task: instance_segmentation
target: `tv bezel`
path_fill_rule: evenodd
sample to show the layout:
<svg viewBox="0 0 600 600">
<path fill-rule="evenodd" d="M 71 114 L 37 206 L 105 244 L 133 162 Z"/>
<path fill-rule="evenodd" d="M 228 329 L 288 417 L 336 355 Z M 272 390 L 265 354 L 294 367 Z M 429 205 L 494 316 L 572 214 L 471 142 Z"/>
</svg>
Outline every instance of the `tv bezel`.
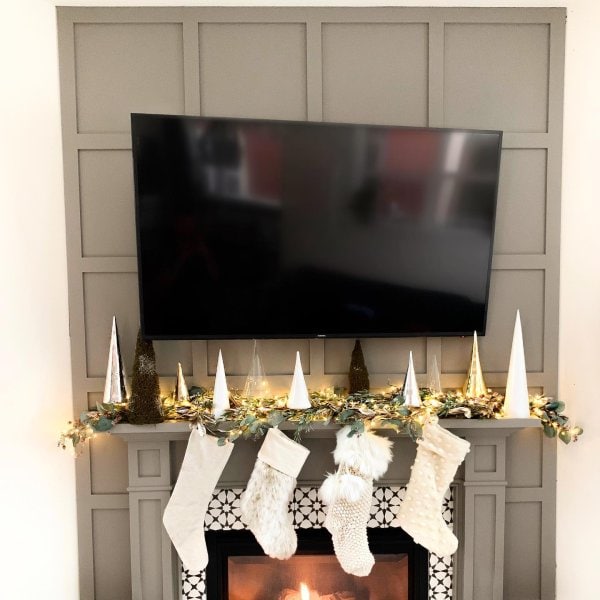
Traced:
<svg viewBox="0 0 600 600">
<path fill-rule="evenodd" d="M 182 115 L 152 113 L 131 113 L 131 132 L 134 190 L 138 289 L 140 326 L 142 335 L 145 339 L 160 340 L 231 340 L 264 339 L 328 339 L 450 337 L 471 336 L 475 330 L 478 335 L 485 336 L 489 306 L 489 297 L 494 247 L 503 135 L 503 130 L 390 125 L 325 121 L 265 119 L 221 116 Z M 222 120 L 234 122 L 259 123 L 271 123 L 297 125 L 310 124 L 322 127 L 335 126 L 365 127 L 389 130 L 432 131 L 466 133 L 493 134 L 498 136 L 498 148 L 496 169 L 497 175 L 494 191 L 494 205 L 490 243 L 491 249 L 488 264 L 486 283 L 483 327 L 472 331 L 434 332 L 379 332 L 317 333 L 313 335 L 300 333 L 263 334 L 259 333 L 249 334 L 215 334 L 159 335 L 148 333 L 146 329 L 143 309 L 144 297 L 142 278 L 140 229 L 139 224 L 140 206 L 138 190 L 138 174 L 136 156 L 139 144 L 136 139 L 134 121 L 145 117 L 184 120 Z"/>
</svg>

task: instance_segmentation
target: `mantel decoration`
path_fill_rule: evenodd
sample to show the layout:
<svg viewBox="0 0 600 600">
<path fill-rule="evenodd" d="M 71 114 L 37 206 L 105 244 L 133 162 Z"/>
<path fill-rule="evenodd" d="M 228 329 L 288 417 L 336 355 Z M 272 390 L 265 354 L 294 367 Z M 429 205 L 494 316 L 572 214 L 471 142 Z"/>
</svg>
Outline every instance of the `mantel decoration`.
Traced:
<svg viewBox="0 0 600 600">
<path fill-rule="evenodd" d="M 331 388 L 309 392 L 310 408 L 289 408 L 289 395 L 257 397 L 234 391 L 228 392 L 221 355 L 218 362 L 216 389 L 217 401 L 214 407 L 215 391 L 191 385 L 187 394 L 181 393 L 183 376 L 178 376 L 178 392 L 160 398 L 152 345 L 139 336 L 132 382 L 132 394 L 129 402 L 99 402 L 95 409 L 85 411 L 60 435 L 59 446 L 65 449 L 70 446 L 78 453 L 86 441 L 97 433 L 106 432 L 119 423 L 139 424 L 137 413 L 143 393 L 151 409 L 151 422 L 172 421 L 185 421 L 216 436 L 220 445 L 242 438 L 260 439 L 271 429 L 286 421 L 292 426 L 294 439 L 299 442 L 303 435 L 316 425 L 333 424 L 348 428 L 351 436 L 370 429 L 385 428 L 409 435 L 414 441 L 422 438 L 423 426 L 432 415 L 442 418 L 495 419 L 514 415 L 514 407 L 506 406 L 504 395 L 488 389 L 477 395 L 466 394 L 461 390 L 440 391 L 429 388 L 417 389 L 411 355 L 406 376 L 411 391 L 392 385 L 383 391 L 360 391 L 349 393 L 344 388 Z M 578 439 L 583 432 L 581 427 L 572 424 L 564 413 L 565 403 L 543 395 L 527 396 L 528 412 L 522 413 L 523 393 L 524 356 L 520 316 L 517 315 L 509 372 L 519 381 L 520 416 L 528 415 L 541 421 L 545 435 L 552 438 L 556 437 L 567 444 Z M 269 389 L 255 345 L 246 388 Z M 482 379 L 477 343 L 475 339 L 467 380 Z M 296 385 L 303 389 L 305 385 L 297 356 Z M 110 352 L 118 352 L 118 344 L 111 343 Z M 123 364 L 118 357 L 110 360 L 112 364 Z"/>
</svg>

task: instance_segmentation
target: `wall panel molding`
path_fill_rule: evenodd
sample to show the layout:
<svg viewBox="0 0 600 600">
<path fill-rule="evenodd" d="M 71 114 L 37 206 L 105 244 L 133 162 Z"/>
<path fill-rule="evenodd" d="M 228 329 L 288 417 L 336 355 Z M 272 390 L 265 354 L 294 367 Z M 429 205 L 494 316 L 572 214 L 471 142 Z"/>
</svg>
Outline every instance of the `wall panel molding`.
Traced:
<svg viewBox="0 0 600 600">
<path fill-rule="evenodd" d="M 136 264 L 129 235 L 133 182 L 128 183 L 123 158 L 131 151 L 127 112 L 160 110 L 195 115 L 216 113 L 315 120 L 334 119 L 440 126 L 487 123 L 496 127 L 508 126 L 503 139 L 507 183 L 493 262 L 493 278 L 502 284 L 493 290 L 488 328 L 501 348 L 493 349 L 494 340 L 482 340 L 482 357 L 487 383 L 496 390 L 504 388 L 515 301 L 523 307 L 531 389 L 556 394 L 558 361 L 558 305 L 565 9 L 561 8 L 239 7 L 59 7 L 58 23 L 74 415 L 96 402 L 103 390 L 103 367 L 113 312 L 119 320 L 126 363 L 131 364 L 138 318 Z M 504 576 L 514 600 L 554 599 L 556 450 L 553 442 L 532 437 L 507 439 L 507 456 L 530 455 L 538 471 L 508 468 L 506 486 L 494 491 L 495 502 L 508 500 L 507 538 L 512 552 L 521 551 L 513 544 L 529 515 L 537 519 L 531 530 L 540 537 L 525 544 L 535 554 L 526 558 L 540 576 L 539 586 L 513 561 L 506 561 Z M 124 469 L 117 447 L 100 447 L 85 451 L 76 463 L 81 597 L 85 600 L 128 597 L 128 566 L 111 560 L 109 544 L 129 544 L 129 532 L 98 534 L 104 524 L 119 524 L 128 508 L 127 497 L 109 483 L 112 471 L 121 483 Z M 374 387 L 402 381 L 406 353 L 413 347 L 420 385 L 425 385 L 433 355 L 442 369 L 442 385 L 453 389 L 462 385 L 470 341 L 452 337 L 393 340 L 365 339 L 365 352 Z M 274 340 L 264 344 L 264 361 L 272 366 L 272 387 L 284 389 L 290 384 L 294 346 L 301 345 L 309 387 L 344 385 L 352 341 L 315 339 L 300 343 Z M 182 361 L 190 383 L 211 385 L 218 342 L 191 341 L 182 343 L 160 342 L 156 344 L 165 392 L 173 385 L 177 359 Z M 491 33 L 495 66 L 514 88 L 514 56 L 519 55 L 519 68 L 533 83 L 534 99 L 489 82 L 496 95 L 488 102 L 471 73 L 484 70 L 487 58 L 469 37 L 484 39 Z M 249 357 L 248 344 L 223 343 L 225 364 L 231 366 L 230 386 L 241 387 Z M 117 569 L 114 586 L 97 583 L 107 569 Z M 247 81 L 255 84 L 250 94 L 233 98 Z M 482 510 L 497 509 L 474 496 Z M 473 105 L 470 114 L 460 104 L 467 101 Z M 489 594 L 499 595 L 500 580 Z M 128 46 L 127 57 L 114 50 Z M 512 217 L 524 222 L 511 229 Z M 538 156 L 545 152 L 545 172 Z M 522 581 L 525 593 L 515 592 Z"/>
</svg>

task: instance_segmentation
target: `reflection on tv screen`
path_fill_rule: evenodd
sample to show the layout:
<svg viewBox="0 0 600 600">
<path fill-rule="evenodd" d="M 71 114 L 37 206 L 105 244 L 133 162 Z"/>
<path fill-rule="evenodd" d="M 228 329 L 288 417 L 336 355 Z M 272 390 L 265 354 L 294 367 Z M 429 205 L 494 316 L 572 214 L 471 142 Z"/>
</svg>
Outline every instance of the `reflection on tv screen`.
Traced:
<svg viewBox="0 0 600 600">
<path fill-rule="evenodd" d="M 156 338 L 265 337 L 453 335 L 484 331 L 492 248 L 501 138 L 501 132 L 494 132 L 149 115 L 132 115 L 141 306 L 144 334 Z"/>
</svg>

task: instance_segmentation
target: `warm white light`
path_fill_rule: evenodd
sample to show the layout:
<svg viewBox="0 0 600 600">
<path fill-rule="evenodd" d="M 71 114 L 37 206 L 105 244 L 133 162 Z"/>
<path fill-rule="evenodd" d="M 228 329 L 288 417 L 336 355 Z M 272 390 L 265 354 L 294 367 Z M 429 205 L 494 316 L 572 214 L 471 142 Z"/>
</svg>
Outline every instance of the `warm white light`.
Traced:
<svg viewBox="0 0 600 600">
<path fill-rule="evenodd" d="M 300 599 L 303 600 L 310 600 L 310 593 L 308 588 L 306 584 L 304 583 L 300 583 Z"/>
</svg>

